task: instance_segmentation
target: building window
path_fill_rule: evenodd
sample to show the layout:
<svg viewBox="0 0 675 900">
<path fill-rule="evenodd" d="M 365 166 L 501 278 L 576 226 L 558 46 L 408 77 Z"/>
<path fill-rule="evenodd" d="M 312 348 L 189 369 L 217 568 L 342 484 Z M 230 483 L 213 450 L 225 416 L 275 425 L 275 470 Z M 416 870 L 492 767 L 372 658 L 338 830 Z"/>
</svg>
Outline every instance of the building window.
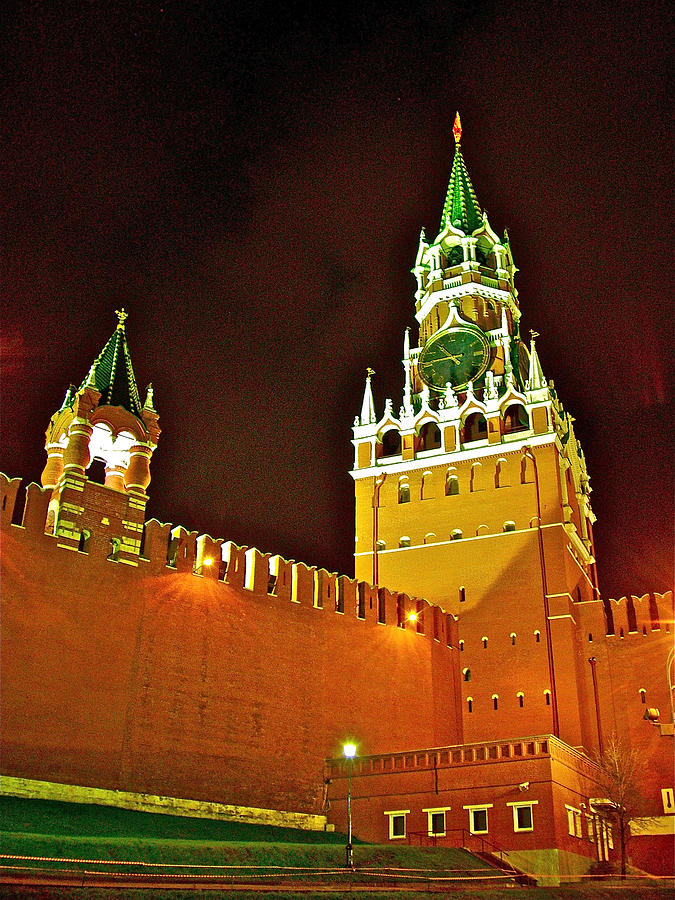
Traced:
<svg viewBox="0 0 675 900">
<path fill-rule="evenodd" d="M 376 551 L 381 552 L 379 551 L 384 551 L 386 548 L 386 542 L 383 540 L 377 540 L 376 545 Z"/>
<path fill-rule="evenodd" d="M 494 711 L 498 709 L 498 695 L 494 694 L 496 695 L 492 695 L 493 707 Z"/>
<path fill-rule="evenodd" d="M 639 689 L 640 698 L 642 704 L 646 704 L 646 690 L 644 689 Z"/>
<path fill-rule="evenodd" d="M 534 633 L 535 638 L 535 642 L 539 643 L 541 637 L 540 632 L 539 630 L 535 630 Z"/>
<path fill-rule="evenodd" d="M 382 457 L 387 457 L 401 454 L 401 437 L 399 432 L 394 429 L 390 429 L 382 435 Z"/>
<path fill-rule="evenodd" d="M 459 529 L 456 529 L 452 531 L 451 536 L 451 540 L 461 540 L 463 536 L 463 532 Z"/>
<path fill-rule="evenodd" d="M 484 805 L 469 805 L 462 808 L 469 810 L 469 829 L 471 834 L 484 834 L 488 833 L 488 809 L 492 808 L 492 804 L 486 804 Z"/>
<path fill-rule="evenodd" d="M 552 705 L 551 704 L 551 693 L 548 689 L 544 691 L 545 703 L 548 706 Z"/>
<path fill-rule="evenodd" d="M 402 839 L 406 837 L 406 817 L 410 810 L 398 810 L 396 811 L 385 811 L 383 815 L 388 816 L 389 822 L 389 840 Z"/>
<path fill-rule="evenodd" d="M 511 643 L 514 647 L 516 643 L 516 633 L 511 633 L 510 635 Z"/>
<path fill-rule="evenodd" d="M 398 503 L 406 503 L 410 502 L 410 488 L 409 484 L 407 480 L 403 480 L 399 482 L 398 493 Z"/>
<path fill-rule="evenodd" d="M 473 698 L 469 697 L 468 696 L 467 701 L 468 712 L 471 713 L 473 712 Z"/>
<path fill-rule="evenodd" d="M 517 696 L 520 709 L 524 707 L 524 696 L 523 692 L 518 692 Z"/>
<path fill-rule="evenodd" d="M 483 636 L 481 640 L 482 640 L 482 645 L 485 650 L 487 647 L 488 642 L 488 638 L 485 636 Z"/>
<path fill-rule="evenodd" d="M 468 668 L 464 668 L 463 671 L 463 678 L 465 682 L 467 682 L 471 681 L 471 670 Z"/>
<path fill-rule="evenodd" d="M 513 826 L 514 832 L 528 832 L 533 831 L 533 806 L 537 805 L 538 801 L 532 801 L 525 803 L 521 803 L 517 802 L 507 803 L 507 805 L 512 807 L 513 815 Z"/>
<path fill-rule="evenodd" d="M 506 521 L 503 525 L 503 532 L 515 532 L 516 528 L 516 525 L 514 521 Z"/>
<path fill-rule="evenodd" d="M 411 546 L 411 541 L 409 536 L 402 536 L 399 541 L 399 548 L 407 548 Z"/>
<path fill-rule="evenodd" d="M 446 496 L 451 496 L 459 494 L 459 483 L 458 476 L 453 474 L 449 474 L 446 478 Z"/>
<path fill-rule="evenodd" d="M 450 807 L 444 807 L 442 808 L 437 808 L 423 809 L 422 811 L 427 813 L 428 819 L 428 836 L 432 837 L 442 837 L 446 835 L 446 812 L 450 810 Z"/>
<path fill-rule="evenodd" d="M 573 837 L 580 838 L 582 837 L 582 828 L 581 811 L 566 804 L 568 823 L 568 834 Z"/>
<path fill-rule="evenodd" d="M 459 588 L 459 602 L 465 602 L 466 598 L 466 593 L 465 586 L 464 588 L 463 586 Z"/>
<path fill-rule="evenodd" d="M 464 650 L 464 640 L 460 640 L 459 643 L 459 650 L 462 651 Z"/>
</svg>

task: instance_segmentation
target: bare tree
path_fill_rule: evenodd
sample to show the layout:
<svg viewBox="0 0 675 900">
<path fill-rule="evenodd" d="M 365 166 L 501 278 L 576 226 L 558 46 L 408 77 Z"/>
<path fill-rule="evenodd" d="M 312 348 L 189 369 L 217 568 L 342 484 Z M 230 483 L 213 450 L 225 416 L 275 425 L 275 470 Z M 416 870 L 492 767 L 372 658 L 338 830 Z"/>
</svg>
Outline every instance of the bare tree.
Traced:
<svg viewBox="0 0 675 900">
<path fill-rule="evenodd" d="M 620 843 L 621 863 L 621 877 L 626 878 L 626 849 L 630 834 L 630 822 L 640 815 L 641 797 L 639 786 L 640 778 L 644 771 L 644 759 L 639 749 L 631 746 L 613 734 L 600 753 L 596 754 L 594 760 L 600 769 L 600 784 L 602 788 L 604 802 L 595 804 L 597 811 L 612 822 L 616 827 Z"/>
</svg>

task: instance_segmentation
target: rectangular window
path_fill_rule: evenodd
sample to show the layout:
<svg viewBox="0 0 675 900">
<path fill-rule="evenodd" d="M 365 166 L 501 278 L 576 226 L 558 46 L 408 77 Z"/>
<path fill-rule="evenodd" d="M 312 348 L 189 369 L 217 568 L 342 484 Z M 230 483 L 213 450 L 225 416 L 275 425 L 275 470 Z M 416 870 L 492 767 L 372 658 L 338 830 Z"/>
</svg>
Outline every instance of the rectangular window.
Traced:
<svg viewBox="0 0 675 900">
<path fill-rule="evenodd" d="M 513 824 L 514 832 L 528 832 L 533 831 L 533 806 L 537 805 L 538 801 L 532 801 L 525 803 L 508 803 L 507 805 L 511 806 L 513 811 Z"/>
<path fill-rule="evenodd" d="M 440 808 L 424 809 L 422 811 L 427 813 L 428 819 L 428 836 L 442 837 L 446 835 L 446 813 L 451 807 Z"/>
<path fill-rule="evenodd" d="M 666 788 L 661 790 L 663 808 L 664 814 L 675 814 L 675 794 L 673 788 Z"/>
<path fill-rule="evenodd" d="M 471 834 L 484 834 L 488 832 L 488 809 L 492 807 L 492 804 L 483 804 L 485 805 L 467 806 L 463 807 L 469 811 L 469 829 Z"/>
<path fill-rule="evenodd" d="M 386 811 L 384 814 L 389 818 L 389 840 L 402 839 L 406 837 L 406 817 L 410 810 L 399 810 L 395 811 Z"/>
<path fill-rule="evenodd" d="M 568 835 L 580 838 L 582 837 L 582 824 L 581 811 L 567 805 L 566 805 L 568 824 Z"/>
</svg>

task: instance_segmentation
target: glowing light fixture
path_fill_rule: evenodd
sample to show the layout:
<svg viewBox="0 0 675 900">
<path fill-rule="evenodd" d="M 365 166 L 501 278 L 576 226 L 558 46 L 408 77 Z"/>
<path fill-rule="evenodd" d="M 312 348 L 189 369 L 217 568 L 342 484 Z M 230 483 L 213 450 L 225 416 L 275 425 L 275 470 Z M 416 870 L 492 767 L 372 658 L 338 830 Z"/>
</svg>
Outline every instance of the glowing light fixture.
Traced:
<svg viewBox="0 0 675 900">
<path fill-rule="evenodd" d="M 206 567 L 210 567 L 213 563 L 213 559 L 210 557 L 206 557 L 203 561 L 202 565 Z"/>
<path fill-rule="evenodd" d="M 415 612 L 410 612 L 407 617 L 410 622 L 415 623 L 418 619 L 418 614 Z"/>
<path fill-rule="evenodd" d="M 355 744 L 351 743 L 346 743 L 343 747 L 343 753 L 346 759 L 353 759 L 356 755 L 356 751 L 357 749 Z"/>
</svg>

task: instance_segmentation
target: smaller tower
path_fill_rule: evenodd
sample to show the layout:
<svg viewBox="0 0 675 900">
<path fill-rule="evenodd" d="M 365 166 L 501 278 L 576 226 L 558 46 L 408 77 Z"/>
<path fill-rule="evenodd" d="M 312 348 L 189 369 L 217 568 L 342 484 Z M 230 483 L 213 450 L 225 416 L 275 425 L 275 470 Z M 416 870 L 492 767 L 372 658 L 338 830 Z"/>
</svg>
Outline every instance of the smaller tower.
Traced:
<svg viewBox="0 0 675 900">
<path fill-rule="evenodd" d="M 141 404 L 131 362 L 125 331 L 126 310 L 116 311 L 118 322 L 116 329 L 94 362 L 79 388 L 69 387 L 61 407 L 52 417 L 46 432 L 47 461 L 41 477 L 43 487 L 52 489 L 45 531 L 57 537 L 59 545 L 74 550 L 89 550 L 91 542 L 102 545 L 110 558 L 126 564 L 136 565 L 140 550 L 150 476 L 150 461 L 159 437 L 158 414 L 154 408 L 152 385 L 148 387 L 145 403 Z M 104 484 L 96 483 L 87 473 L 94 459 L 104 462 Z"/>
</svg>

